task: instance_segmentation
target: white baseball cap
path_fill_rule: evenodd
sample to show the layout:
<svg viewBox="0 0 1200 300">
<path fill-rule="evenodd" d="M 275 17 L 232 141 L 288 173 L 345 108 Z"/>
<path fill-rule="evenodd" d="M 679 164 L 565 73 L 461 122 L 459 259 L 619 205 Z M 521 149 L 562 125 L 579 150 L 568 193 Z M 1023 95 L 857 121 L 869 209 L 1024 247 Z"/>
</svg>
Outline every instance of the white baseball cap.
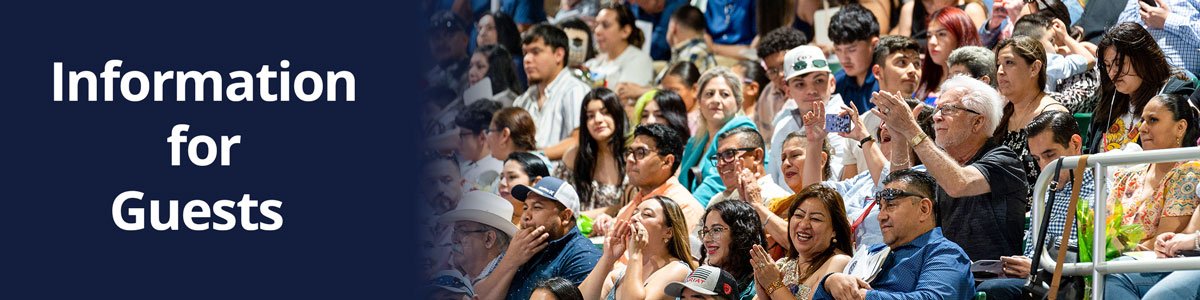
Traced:
<svg viewBox="0 0 1200 300">
<path fill-rule="evenodd" d="M 809 45 L 802 45 L 790 50 L 785 53 L 783 69 L 785 74 L 785 80 L 798 76 L 813 72 L 820 71 L 831 72 L 828 66 L 828 62 L 825 57 L 823 52 L 818 47 Z"/>
<path fill-rule="evenodd" d="M 456 221 L 471 221 L 490 226 L 498 229 L 505 233 L 511 238 L 518 229 L 511 221 L 514 209 L 512 204 L 507 200 L 497 195 L 488 192 L 476 190 L 467 193 L 459 203 L 455 209 L 444 214 L 440 217 L 439 222 L 446 224 L 451 224 Z"/>
</svg>

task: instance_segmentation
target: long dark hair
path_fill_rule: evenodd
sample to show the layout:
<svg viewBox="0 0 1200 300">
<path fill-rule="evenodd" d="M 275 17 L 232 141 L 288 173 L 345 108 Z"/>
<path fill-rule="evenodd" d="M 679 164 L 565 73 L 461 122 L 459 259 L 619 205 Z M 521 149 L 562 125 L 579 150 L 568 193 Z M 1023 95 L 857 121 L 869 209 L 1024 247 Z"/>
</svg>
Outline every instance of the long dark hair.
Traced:
<svg viewBox="0 0 1200 300">
<path fill-rule="evenodd" d="M 766 238 L 757 213 L 753 207 L 743 201 L 723 201 L 708 207 L 701 219 L 702 225 L 710 213 L 716 212 L 729 226 L 731 239 L 729 253 L 730 257 L 725 265 L 716 267 L 727 271 L 737 279 L 739 287 L 747 286 L 753 279 L 753 271 L 750 261 L 750 251 L 753 245 L 766 245 Z M 707 251 L 701 251 L 701 262 L 705 261 L 707 257 Z"/>
<path fill-rule="evenodd" d="M 607 114 L 611 115 L 614 121 L 613 133 L 608 139 L 606 144 L 617 165 L 618 174 L 624 174 L 624 164 L 621 155 L 625 147 L 625 135 L 627 131 L 628 123 L 623 107 L 617 95 L 611 90 L 602 87 L 594 89 L 584 96 L 580 116 L 579 142 L 574 162 L 572 184 L 577 190 L 581 200 L 586 203 L 590 203 L 595 200 L 595 191 L 592 185 L 593 175 L 599 152 L 601 146 L 586 127 L 588 120 L 587 106 L 591 101 L 601 101 Z"/>
<path fill-rule="evenodd" d="M 1188 98 L 1177 94 L 1161 94 L 1153 98 L 1162 103 L 1165 108 L 1172 112 L 1173 116 L 1172 121 L 1177 122 L 1181 120 L 1186 121 L 1186 127 L 1184 135 L 1182 137 L 1182 147 L 1192 147 L 1197 145 L 1197 139 L 1200 138 L 1200 126 L 1197 126 L 1200 118 L 1200 111 L 1190 102 Z"/>
<path fill-rule="evenodd" d="M 1107 120 L 1129 113 L 1140 115 L 1143 108 L 1159 91 L 1171 76 L 1186 80 L 1182 72 L 1172 68 L 1167 61 L 1165 56 L 1150 33 L 1136 23 L 1119 23 L 1108 31 L 1097 46 L 1097 53 L 1100 58 L 1099 68 L 1101 85 L 1101 98 L 1093 114 L 1093 120 Z M 1130 95 L 1117 92 L 1104 58 L 1108 49 L 1113 49 L 1115 53 L 1112 69 L 1123 70 L 1125 57 L 1130 59 L 1130 66 L 1142 80 L 1142 84 Z M 1109 120 L 1101 125 L 1110 126 Z"/>
<path fill-rule="evenodd" d="M 520 94 L 524 92 L 517 77 L 517 74 L 511 53 L 502 46 L 498 45 L 487 45 L 476 48 L 476 52 L 485 56 L 488 62 L 488 67 L 487 76 L 491 82 L 493 88 L 493 92 L 504 91 L 501 89 L 507 89 L 516 94 Z"/>
<path fill-rule="evenodd" d="M 658 200 L 662 208 L 664 219 L 664 223 L 672 228 L 672 236 L 666 247 L 671 256 L 679 260 L 686 262 L 693 270 L 697 267 L 693 262 L 690 250 L 689 232 L 691 228 L 687 227 L 687 221 L 679 205 L 673 200 L 664 196 L 655 196 L 650 199 Z"/>
<path fill-rule="evenodd" d="M 583 300 L 584 298 L 576 286 L 569 280 L 559 277 L 554 277 L 543 280 L 537 283 L 534 290 L 544 289 L 550 292 L 557 300 Z M 527 297 L 531 295 L 526 295 Z"/>
<path fill-rule="evenodd" d="M 818 199 L 831 214 L 827 217 L 832 224 L 835 242 L 829 247 L 812 258 L 812 263 L 801 274 L 800 281 L 804 281 L 823 266 L 825 262 L 836 254 L 837 249 L 848 255 L 853 254 L 853 237 L 844 207 L 843 200 L 836 190 L 821 184 L 815 184 L 807 187 L 793 195 L 794 199 L 786 212 L 789 217 L 788 235 L 786 238 L 790 247 L 787 257 L 797 260 L 799 254 L 794 244 L 791 244 L 791 238 L 794 234 L 791 230 L 790 217 L 805 200 L 813 198 Z"/>
<path fill-rule="evenodd" d="M 611 10 L 616 13 L 617 26 L 620 27 L 629 26 L 631 29 L 629 36 L 624 40 L 629 44 L 641 48 L 645 42 L 645 38 L 640 29 L 635 24 L 636 19 L 631 10 L 628 6 L 619 2 L 614 2 L 603 6 L 602 5 L 601 10 Z"/>
<path fill-rule="evenodd" d="M 654 97 L 652 99 L 658 106 L 668 124 L 667 125 L 674 130 L 682 140 L 682 144 L 686 144 L 686 142 L 690 137 L 690 129 L 688 126 L 686 105 L 680 95 L 673 91 L 667 90 L 657 90 Z M 641 120 L 636 120 L 640 123 Z"/>
<path fill-rule="evenodd" d="M 486 16 L 491 16 L 495 27 L 497 38 L 497 43 L 507 49 L 511 55 L 517 57 L 523 56 L 521 38 L 521 34 L 512 17 L 502 12 L 491 12 L 483 14 Z"/>
<path fill-rule="evenodd" d="M 995 53 L 996 63 L 999 64 L 1000 60 L 999 52 L 1005 48 L 1010 47 L 1014 57 L 1022 59 L 1027 64 L 1032 64 L 1036 61 L 1043 62 L 1036 77 L 1036 88 L 1040 91 L 1044 88 L 1047 80 L 1046 69 L 1047 63 L 1046 52 L 1041 43 L 1033 38 L 1028 36 L 1016 36 L 1000 41 L 995 48 Z M 994 142 L 999 143 L 1002 141 L 1008 130 L 1008 125 L 1015 111 L 1015 106 L 1011 100 L 1005 104 L 999 125 L 994 131 L 992 138 Z M 1040 99 L 1034 99 L 1034 101 L 1040 101 Z"/>
<path fill-rule="evenodd" d="M 968 46 L 982 46 L 981 40 L 977 32 L 977 29 L 968 15 L 962 10 L 952 6 L 940 9 L 929 15 L 930 22 L 937 22 L 948 30 L 955 38 L 959 47 Z M 943 67 L 934 63 L 932 56 L 929 51 L 932 49 L 925 49 L 925 57 L 922 63 L 922 71 L 921 82 L 916 93 L 918 100 L 924 101 L 930 92 L 936 91 L 941 83 Z M 927 45 L 920 45 L 921 47 L 928 48 Z"/>
</svg>

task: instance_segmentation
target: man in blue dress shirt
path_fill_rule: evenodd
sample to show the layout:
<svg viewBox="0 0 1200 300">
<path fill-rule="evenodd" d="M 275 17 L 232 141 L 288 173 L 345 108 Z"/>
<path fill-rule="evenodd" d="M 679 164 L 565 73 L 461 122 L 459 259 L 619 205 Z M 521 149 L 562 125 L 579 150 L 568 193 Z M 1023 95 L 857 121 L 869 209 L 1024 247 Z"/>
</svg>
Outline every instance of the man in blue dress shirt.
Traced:
<svg viewBox="0 0 1200 300">
<path fill-rule="evenodd" d="M 927 173 L 910 169 L 903 169 L 891 172 L 884 181 L 885 188 L 878 193 L 877 198 L 880 202 L 879 222 L 886 246 L 892 248 L 879 272 L 870 283 L 849 274 L 833 273 L 824 277 L 816 290 L 813 299 L 970 299 L 975 293 L 973 276 L 970 271 L 971 261 L 963 250 L 956 244 L 943 237 L 940 228 L 936 227 L 934 196 L 936 185 L 932 176 Z M 885 248 L 884 243 L 871 246 L 870 252 L 875 253 Z"/>
</svg>

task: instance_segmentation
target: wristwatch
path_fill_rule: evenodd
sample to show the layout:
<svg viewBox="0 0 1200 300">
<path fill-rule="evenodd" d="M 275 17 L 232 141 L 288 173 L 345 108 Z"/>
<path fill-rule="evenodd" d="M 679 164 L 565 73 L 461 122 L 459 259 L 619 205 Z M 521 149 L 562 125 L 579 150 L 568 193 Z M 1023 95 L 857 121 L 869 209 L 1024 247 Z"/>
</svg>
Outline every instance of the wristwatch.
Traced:
<svg viewBox="0 0 1200 300">
<path fill-rule="evenodd" d="M 918 145 L 928 137 L 924 132 L 918 132 L 918 134 L 911 138 L 909 142 L 910 142 L 910 147 L 914 148 Z"/>
<path fill-rule="evenodd" d="M 860 149 L 866 143 L 874 140 L 873 136 L 869 135 L 867 137 L 863 138 L 860 142 L 858 146 Z"/>
</svg>

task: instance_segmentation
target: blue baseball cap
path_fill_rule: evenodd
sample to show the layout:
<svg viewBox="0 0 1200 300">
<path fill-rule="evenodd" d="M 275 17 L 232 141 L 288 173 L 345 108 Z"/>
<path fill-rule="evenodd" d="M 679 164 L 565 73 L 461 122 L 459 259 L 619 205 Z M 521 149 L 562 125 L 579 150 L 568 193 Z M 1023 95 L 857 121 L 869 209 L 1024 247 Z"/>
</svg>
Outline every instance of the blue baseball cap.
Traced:
<svg viewBox="0 0 1200 300">
<path fill-rule="evenodd" d="M 512 188 L 512 196 L 518 200 L 525 201 L 530 192 L 535 193 L 540 196 L 560 202 L 567 208 L 572 210 L 573 216 L 577 218 L 579 216 L 580 202 L 578 194 L 574 187 L 560 179 L 555 177 L 544 177 L 531 187 L 524 185 L 518 185 Z"/>
</svg>

